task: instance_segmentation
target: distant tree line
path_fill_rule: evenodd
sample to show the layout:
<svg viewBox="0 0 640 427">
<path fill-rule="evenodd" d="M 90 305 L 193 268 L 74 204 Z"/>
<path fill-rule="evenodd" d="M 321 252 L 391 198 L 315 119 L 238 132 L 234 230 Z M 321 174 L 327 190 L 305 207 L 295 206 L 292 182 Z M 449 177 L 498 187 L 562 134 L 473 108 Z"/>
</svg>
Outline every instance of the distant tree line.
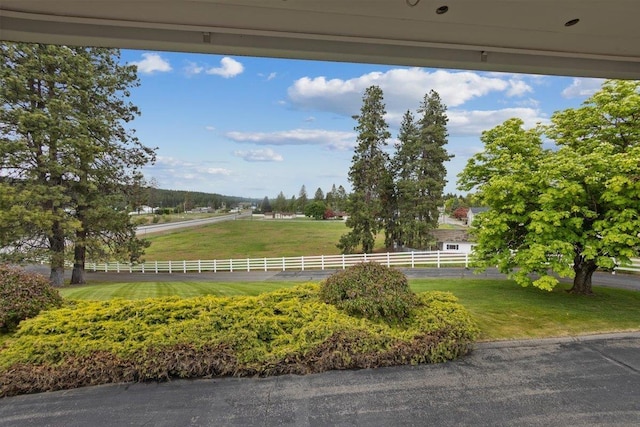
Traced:
<svg viewBox="0 0 640 427">
<path fill-rule="evenodd" d="M 267 196 L 258 204 L 258 212 L 299 213 L 315 219 L 329 219 L 344 213 L 347 203 L 348 195 L 344 187 L 341 185 L 337 187 L 333 184 L 331 190 L 326 193 L 319 187 L 316 190 L 312 199 L 309 199 L 305 184 L 302 186 L 297 196 L 293 195 L 291 198 L 287 198 L 282 191 L 271 201 Z"/>
</svg>

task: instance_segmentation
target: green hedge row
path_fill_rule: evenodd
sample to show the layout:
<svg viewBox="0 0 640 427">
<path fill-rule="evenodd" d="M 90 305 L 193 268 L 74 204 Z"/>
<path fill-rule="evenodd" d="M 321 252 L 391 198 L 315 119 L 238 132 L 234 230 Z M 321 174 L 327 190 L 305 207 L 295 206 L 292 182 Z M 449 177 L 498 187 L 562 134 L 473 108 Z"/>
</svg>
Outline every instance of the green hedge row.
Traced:
<svg viewBox="0 0 640 427">
<path fill-rule="evenodd" d="M 469 352 L 478 330 L 467 312 L 451 294 L 438 292 L 418 294 L 416 305 L 402 322 L 392 324 L 349 315 L 319 300 L 319 285 L 310 284 L 251 297 L 201 297 L 184 299 L 176 297 L 132 301 L 119 299 L 103 302 L 71 301 L 61 308 L 44 312 L 37 317 L 22 322 L 17 333 L 5 343 L 0 353 L 0 396 L 109 383 L 227 375 L 271 375 L 288 373 L 301 374 L 337 369 L 367 368 L 392 365 L 439 362 L 452 359 Z"/>
</svg>

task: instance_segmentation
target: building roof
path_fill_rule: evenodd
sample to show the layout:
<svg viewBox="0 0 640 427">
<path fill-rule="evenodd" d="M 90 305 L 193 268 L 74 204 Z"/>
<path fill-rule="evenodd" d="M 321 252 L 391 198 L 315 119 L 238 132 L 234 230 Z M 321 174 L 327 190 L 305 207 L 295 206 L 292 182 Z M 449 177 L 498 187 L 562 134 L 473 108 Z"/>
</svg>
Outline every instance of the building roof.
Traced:
<svg viewBox="0 0 640 427">
<path fill-rule="evenodd" d="M 487 211 L 490 209 L 487 207 L 473 207 L 469 208 L 469 211 L 474 214 L 482 213 Z"/>
<path fill-rule="evenodd" d="M 467 229 L 438 229 L 431 232 L 432 236 L 434 237 L 437 242 L 468 242 L 472 241 Z"/>
<path fill-rule="evenodd" d="M 367 0 L 347 1 L 217 0 L 184 1 L 180 0 L 101 0 L 83 1 L 1 0 L 0 5 L 0 39 L 18 41 L 87 46 L 109 46 L 131 49 L 177 51 L 354 62 L 525 73 L 633 79 L 640 78 L 640 48 L 637 18 L 640 14 L 640 2 L 628 0 L 553 1 L 523 0 L 513 1 L 495 0 L 451 2 L 450 7 L 420 0 L 394 1 Z"/>
</svg>

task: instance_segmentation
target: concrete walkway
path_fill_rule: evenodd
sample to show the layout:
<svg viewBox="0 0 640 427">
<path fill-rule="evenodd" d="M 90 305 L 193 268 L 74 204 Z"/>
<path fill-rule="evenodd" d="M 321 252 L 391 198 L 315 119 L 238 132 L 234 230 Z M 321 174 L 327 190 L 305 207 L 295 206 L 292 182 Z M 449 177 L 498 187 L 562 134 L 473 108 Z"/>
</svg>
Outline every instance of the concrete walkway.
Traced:
<svg viewBox="0 0 640 427">
<path fill-rule="evenodd" d="M 636 426 L 640 424 L 640 333 L 621 334 L 546 340 L 481 343 L 473 353 L 457 361 L 441 364 L 349 371 L 336 371 L 305 376 L 285 376 L 265 378 L 227 378 L 203 380 L 183 380 L 166 383 L 110 385 L 0 399 L 0 426 L 184 426 L 547 426 Z"/>
</svg>

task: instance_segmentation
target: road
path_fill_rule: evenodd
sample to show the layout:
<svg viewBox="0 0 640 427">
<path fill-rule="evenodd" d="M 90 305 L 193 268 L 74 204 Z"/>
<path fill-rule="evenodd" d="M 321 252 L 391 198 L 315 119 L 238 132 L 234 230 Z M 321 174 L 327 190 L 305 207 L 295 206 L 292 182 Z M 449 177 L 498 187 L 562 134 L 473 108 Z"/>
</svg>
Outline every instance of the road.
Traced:
<svg viewBox="0 0 640 427">
<path fill-rule="evenodd" d="M 182 228 L 186 228 L 208 224 L 233 220 L 243 218 L 247 218 L 251 216 L 251 212 L 245 212 L 201 219 L 183 221 L 161 224 L 155 224 L 137 227 L 136 232 L 137 236 L 143 236 L 149 234 L 178 229 Z"/>
<path fill-rule="evenodd" d="M 177 380 L 166 383 L 110 385 L 0 399 L 0 426 L 123 426 L 127 425 L 186 426 L 467 426 L 638 426 L 640 419 L 640 333 L 544 340 L 480 343 L 471 354 L 456 361 L 441 364 L 396 367 L 353 371 L 333 371 L 314 375 L 259 378 L 225 378 L 194 380 Z"/>
</svg>

